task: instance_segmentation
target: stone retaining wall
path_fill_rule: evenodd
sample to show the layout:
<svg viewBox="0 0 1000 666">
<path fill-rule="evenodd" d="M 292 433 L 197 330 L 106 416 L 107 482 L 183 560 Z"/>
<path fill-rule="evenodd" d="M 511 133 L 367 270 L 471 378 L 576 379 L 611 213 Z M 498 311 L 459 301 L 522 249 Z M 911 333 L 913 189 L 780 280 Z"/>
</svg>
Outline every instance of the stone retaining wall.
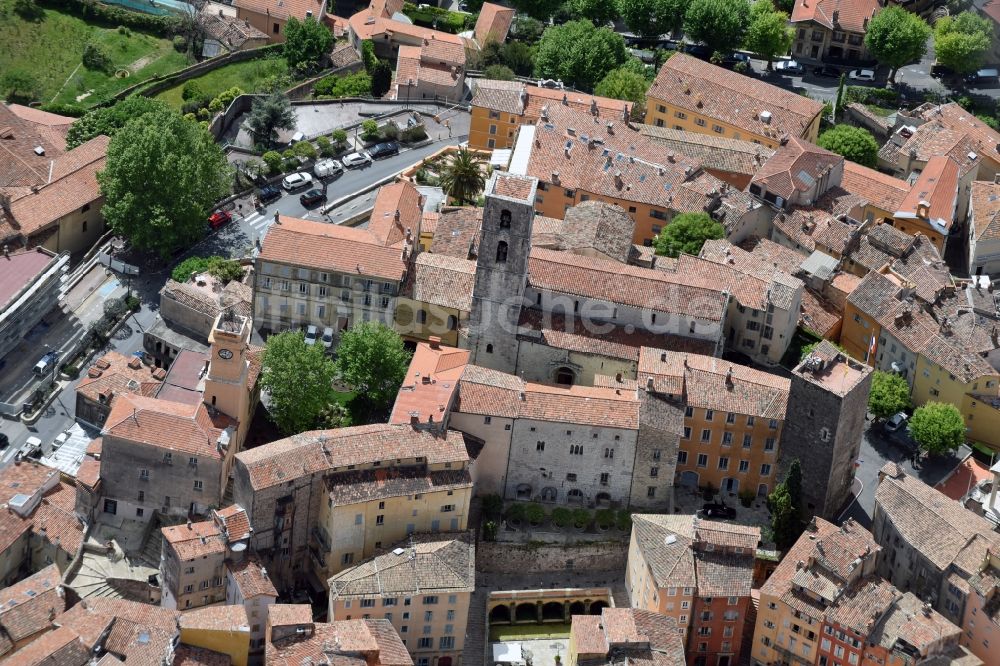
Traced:
<svg viewBox="0 0 1000 666">
<path fill-rule="evenodd" d="M 625 570 L 628 550 L 628 540 L 567 545 L 557 544 L 516 544 L 481 541 L 477 546 L 476 561 L 478 571 L 489 573 L 514 574 L 526 572 L 594 571 Z"/>
</svg>

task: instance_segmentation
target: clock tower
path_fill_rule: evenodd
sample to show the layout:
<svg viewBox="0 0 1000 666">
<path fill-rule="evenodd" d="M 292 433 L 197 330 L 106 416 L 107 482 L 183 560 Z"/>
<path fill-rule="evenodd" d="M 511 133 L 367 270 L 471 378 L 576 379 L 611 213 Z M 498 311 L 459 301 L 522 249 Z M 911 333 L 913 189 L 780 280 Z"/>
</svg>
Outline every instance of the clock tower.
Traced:
<svg viewBox="0 0 1000 666">
<path fill-rule="evenodd" d="M 251 331 L 250 318 L 233 314 L 230 310 L 224 310 L 216 319 L 209 337 L 211 359 L 205 379 L 203 400 L 206 404 L 239 422 L 239 428 L 236 439 L 238 451 L 249 424 L 252 401 L 251 395 L 252 391 L 248 384 L 250 366 L 247 354 Z"/>
</svg>

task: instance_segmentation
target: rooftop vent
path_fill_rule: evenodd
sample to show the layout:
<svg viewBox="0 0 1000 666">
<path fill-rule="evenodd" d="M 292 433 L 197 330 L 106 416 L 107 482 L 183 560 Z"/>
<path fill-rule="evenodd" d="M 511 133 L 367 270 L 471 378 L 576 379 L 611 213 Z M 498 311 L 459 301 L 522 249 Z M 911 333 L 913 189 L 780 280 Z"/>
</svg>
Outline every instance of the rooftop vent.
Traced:
<svg viewBox="0 0 1000 666">
<path fill-rule="evenodd" d="M 760 120 L 766 124 L 770 124 L 772 117 L 772 113 L 768 111 L 762 111 L 759 115 Z"/>
</svg>

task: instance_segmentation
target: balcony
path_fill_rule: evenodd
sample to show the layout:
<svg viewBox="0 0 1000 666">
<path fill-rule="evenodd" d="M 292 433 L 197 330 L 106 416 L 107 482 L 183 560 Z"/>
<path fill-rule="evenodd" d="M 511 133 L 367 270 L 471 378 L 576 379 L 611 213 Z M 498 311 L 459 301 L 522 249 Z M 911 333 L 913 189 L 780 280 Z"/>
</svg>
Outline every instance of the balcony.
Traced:
<svg viewBox="0 0 1000 666">
<path fill-rule="evenodd" d="M 781 663 L 791 666 L 797 665 L 806 666 L 812 666 L 813 661 L 809 659 L 796 654 L 785 648 L 776 644 L 771 647 L 782 657 Z"/>
<path fill-rule="evenodd" d="M 328 553 L 332 551 L 332 549 L 329 538 L 326 534 L 325 529 L 318 525 L 311 528 L 310 533 L 311 535 L 319 545 L 321 548 L 323 553 Z"/>
</svg>

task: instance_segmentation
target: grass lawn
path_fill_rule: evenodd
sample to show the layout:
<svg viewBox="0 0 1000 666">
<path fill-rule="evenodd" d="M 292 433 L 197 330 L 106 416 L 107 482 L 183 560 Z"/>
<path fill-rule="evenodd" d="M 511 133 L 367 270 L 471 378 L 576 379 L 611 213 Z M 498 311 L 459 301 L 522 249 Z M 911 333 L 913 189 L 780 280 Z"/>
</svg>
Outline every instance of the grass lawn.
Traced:
<svg viewBox="0 0 1000 666">
<path fill-rule="evenodd" d="M 562 638 L 567 638 L 570 633 L 570 624 L 528 624 L 526 625 L 496 625 L 490 627 L 490 642 L 502 642 L 518 640 L 540 640 Z"/>
<path fill-rule="evenodd" d="M 286 60 L 282 58 L 263 58 L 256 60 L 242 62 L 224 66 L 193 79 L 208 96 L 213 97 L 234 86 L 238 86 L 246 92 L 255 92 L 276 77 L 287 73 L 288 69 Z M 156 97 L 179 109 L 183 103 L 182 96 L 183 84 L 159 93 Z"/>
<path fill-rule="evenodd" d="M 41 102 L 77 103 L 76 97 L 86 95 L 78 102 L 86 107 L 149 76 L 175 71 L 190 64 L 187 56 L 174 51 L 171 41 L 133 30 L 125 34 L 91 24 L 77 17 L 45 8 L 43 20 L 36 22 L 25 21 L 12 11 L 13 0 L 0 0 L 0 72 L 22 70 L 38 81 Z M 100 72 L 87 70 L 80 64 L 84 48 L 89 41 L 97 42 L 105 48 L 117 69 L 130 70 L 128 78 L 119 78 Z"/>
<path fill-rule="evenodd" d="M 887 117 L 896 112 L 896 110 L 872 104 L 865 104 L 866 108 L 870 111 L 876 115 L 883 117 Z"/>
</svg>

